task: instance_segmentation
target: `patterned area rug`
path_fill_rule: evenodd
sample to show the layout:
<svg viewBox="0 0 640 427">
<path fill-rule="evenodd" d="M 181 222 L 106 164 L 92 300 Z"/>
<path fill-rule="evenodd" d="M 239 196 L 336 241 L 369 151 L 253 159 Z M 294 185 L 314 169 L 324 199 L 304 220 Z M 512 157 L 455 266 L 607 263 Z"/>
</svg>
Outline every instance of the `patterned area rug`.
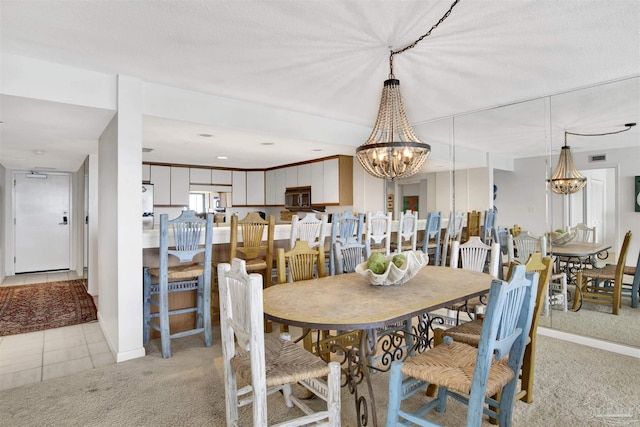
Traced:
<svg viewBox="0 0 640 427">
<path fill-rule="evenodd" d="M 97 320 L 97 310 L 92 297 L 86 291 L 83 279 L 17 286 L 0 287 L 0 336 L 17 334 L 67 326 L 89 322 Z"/>
</svg>

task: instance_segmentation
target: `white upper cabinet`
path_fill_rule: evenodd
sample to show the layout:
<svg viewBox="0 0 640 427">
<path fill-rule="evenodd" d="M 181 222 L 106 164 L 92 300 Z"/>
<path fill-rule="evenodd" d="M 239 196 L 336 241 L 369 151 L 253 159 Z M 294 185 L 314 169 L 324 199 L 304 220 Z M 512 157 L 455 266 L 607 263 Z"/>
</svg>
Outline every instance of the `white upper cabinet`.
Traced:
<svg viewBox="0 0 640 427">
<path fill-rule="evenodd" d="M 171 205 L 171 167 L 167 166 L 150 165 L 150 181 L 154 186 L 154 205 Z"/>
<path fill-rule="evenodd" d="M 293 166 L 284 168 L 285 170 L 285 187 L 297 187 L 298 185 L 298 177 L 297 166 Z"/>
<path fill-rule="evenodd" d="M 150 179 L 151 170 L 151 166 L 148 164 L 142 164 L 142 181 L 145 182 L 150 182 L 151 178 Z"/>
<path fill-rule="evenodd" d="M 265 172 L 265 205 L 275 205 L 276 195 L 276 170 L 269 170 Z"/>
<path fill-rule="evenodd" d="M 247 203 L 247 173 L 244 171 L 232 171 L 232 202 L 233 206 L 245 206 Z"/>
<path fill-rule="evenodd" d="M 339 176 L 339 159 L 331 159 L 323 161 L 324 174 L 323 203 L 339 203 L 339 185 L 340 181 Z"/>
<path fill-rule="evenodd" d="M 190 188 L 189 175 L 190 169 L 186 167 L 176 167 L 172 166 L 170 175 L 171 201 L 170 205 L 179 206 L 189 206 L 189 194 Z"/>
<path fill-rule="evenodd" d="M 232 171 L 228 170 L 218 169 L 211 169 L 211 184 L 228 185 L 232 185 Z"/>
<path fill-rule="evenodd" d="M 190 168 L 190 184 L 211 184 L 212 182 L 211 180 L 212 172 L 210 168 Z"/>
<path fill-rule="evenodd" d="M 300 187 L 307 186 L 311 186 L 312 184 L 311 168 L 311 164 L 305 164 L 297 166 L 297 186 Z"/>
<path fill-rule="evenodd" d="M 260 206 L 265 205 L 265 173 L 262 171 L 247 171 L 247 175 L 246 179 L 247 187 L 246 204 L 250 206 Z"/>
<path fill-rule="evenodd" d="M 286 172 L 284 168 L 280 168 L 275 170 L 275 205 L 284 205 L 284 201 L 285 197 L 284 195 L 286 187 Z"/>
<path fill-rule="evenodd" d="M 320 205 L 325 203 L 324 196 L 324 162 L 315 162 L 310 164 L 311 178 L 311 189 L 312 205 Z"/>
</svg>

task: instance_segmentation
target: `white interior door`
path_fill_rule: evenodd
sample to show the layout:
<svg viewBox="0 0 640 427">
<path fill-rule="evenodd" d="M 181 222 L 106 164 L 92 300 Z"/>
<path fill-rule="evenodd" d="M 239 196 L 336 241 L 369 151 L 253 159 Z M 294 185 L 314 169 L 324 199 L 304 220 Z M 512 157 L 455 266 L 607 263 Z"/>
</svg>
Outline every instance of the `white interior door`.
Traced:
<svg viewBox="0 0 640 427">
<path fill-rule="evenodd" d="M 70 260 L 71 210 L 70 205 L 71 183 L 69 174 L 45 174 L 46 178 L 35 178 L 26 173 L 14 173 L 15 182 L 14 189 L 15 211 L 14 234 L 15 273 L 58 270 L 70 269 Z"/>
</svg>

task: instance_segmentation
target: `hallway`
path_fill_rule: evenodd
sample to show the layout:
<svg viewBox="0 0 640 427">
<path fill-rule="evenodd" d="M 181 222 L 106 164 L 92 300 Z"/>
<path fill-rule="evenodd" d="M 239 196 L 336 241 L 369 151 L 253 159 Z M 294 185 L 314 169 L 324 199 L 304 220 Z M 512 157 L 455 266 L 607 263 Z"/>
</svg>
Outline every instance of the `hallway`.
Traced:
<svg viewBox="0 0 640 427">
<path fill-rule="evenodd" d="M 0 336 L 0 390 L 9 389 L 68 375 L 115 363 L 115 359 L 111 353 L 98 322 L 92 322 L 83 324 L 16 335 Z M 50 272 L 44 273 L 11 276 L 6 278 L 0 286 L 10 286 L 43 283 L 55 281 L 79 279 L 75 272 Z"/>
</svg>

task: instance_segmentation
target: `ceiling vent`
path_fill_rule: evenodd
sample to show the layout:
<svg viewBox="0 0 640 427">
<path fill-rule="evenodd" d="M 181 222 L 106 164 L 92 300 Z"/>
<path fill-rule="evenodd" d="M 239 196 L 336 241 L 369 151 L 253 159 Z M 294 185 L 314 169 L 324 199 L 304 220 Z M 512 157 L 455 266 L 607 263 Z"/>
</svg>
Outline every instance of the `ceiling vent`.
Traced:
<svg viewBox="0 0 640 427">
<path fill-rule="evenodd" d="M 600 154 L 598 155 L 590 155 L 589 158 L 589 162 L 599 162 L 606 161 L 606 154 Z"/>
</svg>

